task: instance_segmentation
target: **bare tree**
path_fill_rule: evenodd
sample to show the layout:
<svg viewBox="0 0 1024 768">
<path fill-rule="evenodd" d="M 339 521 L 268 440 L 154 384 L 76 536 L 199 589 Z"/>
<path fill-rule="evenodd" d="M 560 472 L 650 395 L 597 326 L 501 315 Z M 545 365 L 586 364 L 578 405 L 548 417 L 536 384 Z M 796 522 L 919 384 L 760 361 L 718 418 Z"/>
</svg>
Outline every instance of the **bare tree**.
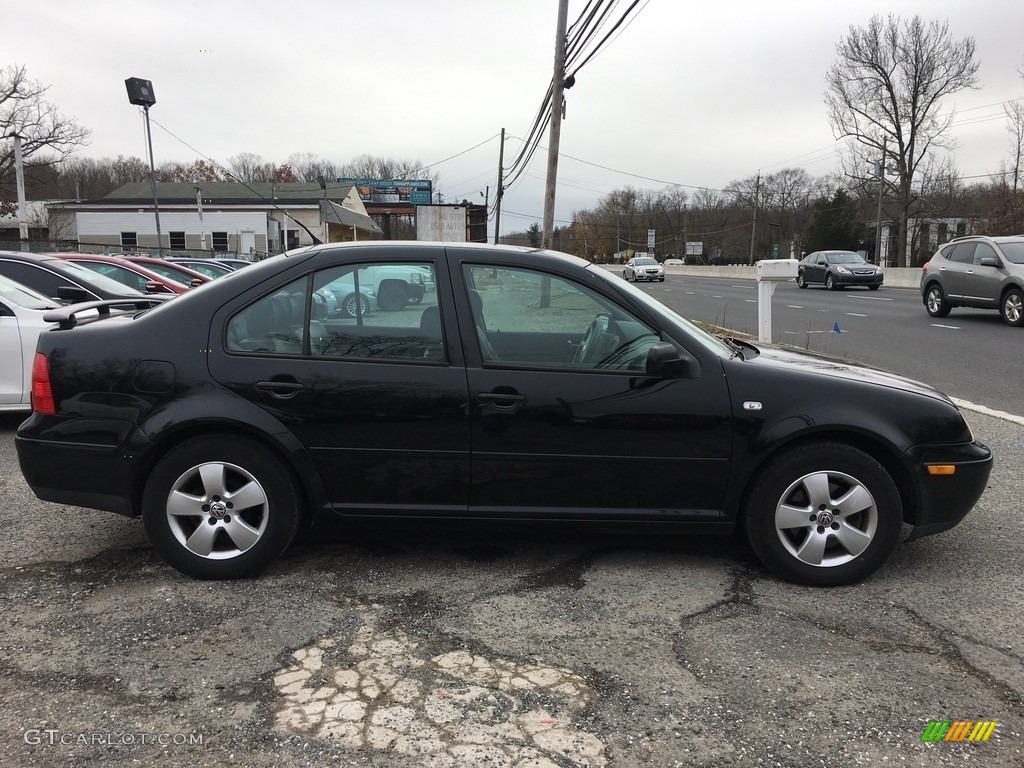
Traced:
<svg viewBox="0 0 1024 768">
<path fill-rule="evenodd" d="M 274 181 L 275 165 L 271 162 L 264 161 L 260 155 L 247 152 L 243 152 L 228 159 L 228 163 L 231 174 L 234 178 L 245 183 L 268 182 Z"/>
<path fill-rule="evenodd" d="M 14 184 L 14 142 L 11 136 L 15 134 L 21 137 L 22 156 L 26 162 L 31 157 L 35 166 L 57 164 L 87 142 L 90 132 L 76 123 L 74 119 L 63 116 L 54 105 L 44 98 L 49 87 L 28 78 L 25 66 L 10 65 L 0 71 L 0 199 L 10 199 Z"/>
<path fill-rule="evenodd" d="M 322 179 L 326 182 L 333 183 L 338 176 L 337 166 L 333 162 L 320 158 L 315 153 L 302 152 L 289 155 L 286 165 L 291 169 L 297 181 L 305 183 L 317 183 Z"/>
<path fill-rule="evenodd" d="M 978 85 L 974 38 L 966 37 L 956 42 L 950 35 L 948 22 L 924 22 L 918 15 L 907 21 L 890 15 L 885 21 L 875 14 L 865 28 L 851 26 L 847 37 L 837 44 L 837 58 L 826 75 L 828 116 L 836 137 L 852 136 L 862 151 L 849 167 L 853 175 L 870 167 L 882 157 L 894 161 L 897 181 L 894 186 L 900 233 L 904 234 L 917 196 L 911 185 L 918 167 L 932 151 L 954 146 L 947 134 L 953 119 L 953 112 L 940 113 L 942 97 Z M 907 238 L 899 237 L 898 266 L 907 266 Z"/>
<path fill-rule="evenodd" d="M 1011 151 L 1008 165 L 1009 181 L 1012 191 L 1017 193 L 1020 183 L 1020 178 L 1024 168 L 1024 100 L 1016 100 L 1005 105 L 1004 110 L 1007 116 L 1007 129 L 1011 137 Z"/>
</svg>

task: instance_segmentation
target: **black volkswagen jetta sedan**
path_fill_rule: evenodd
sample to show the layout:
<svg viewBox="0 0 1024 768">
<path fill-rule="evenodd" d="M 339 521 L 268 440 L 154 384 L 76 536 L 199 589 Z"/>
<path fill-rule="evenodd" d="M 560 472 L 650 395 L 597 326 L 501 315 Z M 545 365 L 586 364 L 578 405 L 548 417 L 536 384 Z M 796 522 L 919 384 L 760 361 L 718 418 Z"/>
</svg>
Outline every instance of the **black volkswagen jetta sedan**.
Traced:
<svg viewBox="0 0 1024 768">
<path fill-rule="evenodd" d="M 722 533 L 741 528 L 764 563 L 784 579 L 812 585 L 844 585 L 871 575 L 890 555 L 906 521 L 917 536 L 949 530 L 967 514 L 984 490 L 993 460 L 949 399 L 933 388 L 890 373 L 775 346 L 723 339 L 710 335 L 615 275 L 575 257 L 540 250 L 467 244 L 374 242 L 311 246 L 261 262 L 148 311 L 81 320 L 84 304 L 51 311 L 56 328 L 41 333 L 32 380 L 33 414 L 17 431 L 20 468 L 41 499 L 141 517 L 153 545 L 172 566 L 198 578 L 236 578 L 258 573 L 286 550 L 302 520 L 325 513 L 352 516 L 601 521 L 629 525 L 673 523 L 677 531 Z M 324 297 L 332 284 L 369 282 L 384 266 L 390 275 L 429 273 L 433 287 L 419 303 L 366 314 L 343 314 Z"/>
</svg>

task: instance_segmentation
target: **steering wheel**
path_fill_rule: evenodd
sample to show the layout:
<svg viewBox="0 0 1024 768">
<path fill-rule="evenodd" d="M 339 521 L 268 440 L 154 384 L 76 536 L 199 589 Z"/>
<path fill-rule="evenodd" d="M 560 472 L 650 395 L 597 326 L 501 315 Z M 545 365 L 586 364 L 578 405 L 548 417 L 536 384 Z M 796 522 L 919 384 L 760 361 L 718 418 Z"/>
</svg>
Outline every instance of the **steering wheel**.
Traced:
<svg viewBox="0 0 1024 768">
<path fill-rule="evenodd" d="M 572 362 L 576 364 L 591 362 L 590 358 L 598 348 L 598 340 L 609 331 L 610 317 L 606 314 L 599 314 L 593 320 L 586 331 L 574 355 Z"/>
</svg>

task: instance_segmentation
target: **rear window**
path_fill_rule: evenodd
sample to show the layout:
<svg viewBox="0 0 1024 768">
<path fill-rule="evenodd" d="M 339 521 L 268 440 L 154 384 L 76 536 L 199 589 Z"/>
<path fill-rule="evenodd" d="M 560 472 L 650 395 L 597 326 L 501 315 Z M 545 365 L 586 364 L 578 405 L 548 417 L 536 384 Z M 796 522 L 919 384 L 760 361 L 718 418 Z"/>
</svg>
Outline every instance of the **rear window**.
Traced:
<svg viewBox="0 0 1024 768">
<path fill-rule="evenodd" d="M 121 295 L 145 295 L 140 292 L 130 288 L 114 280 L 97 273 L 87 268 L 70 261 L 65 261 L 60 263 L 64 272 L 78 280 L 87 287 L 91 285 L 111 293 Z"/>
</svg>

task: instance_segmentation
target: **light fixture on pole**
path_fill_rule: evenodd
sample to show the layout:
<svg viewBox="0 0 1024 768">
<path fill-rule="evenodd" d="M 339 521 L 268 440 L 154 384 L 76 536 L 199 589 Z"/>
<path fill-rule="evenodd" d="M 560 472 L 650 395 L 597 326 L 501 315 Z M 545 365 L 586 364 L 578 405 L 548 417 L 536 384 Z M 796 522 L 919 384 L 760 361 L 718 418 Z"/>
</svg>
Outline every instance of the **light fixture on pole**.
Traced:
<svg viewBox="0 0 1024 768">
<path fill-rule="evenodd" d="M 159 215 L 155 176 L 155 172 L 149 116 L 149 107 L 155 104 L 155 97 L 151 81 L 138 78 L 129 78 L 125 81 L 130 103 L 134 105 L 142 106 L 144 110 L 147 140 L 151 173 L 151 185 L 157 236 L 157 243 L 158 255 L 162 258 L 162 238 Z"/>
</svg>

